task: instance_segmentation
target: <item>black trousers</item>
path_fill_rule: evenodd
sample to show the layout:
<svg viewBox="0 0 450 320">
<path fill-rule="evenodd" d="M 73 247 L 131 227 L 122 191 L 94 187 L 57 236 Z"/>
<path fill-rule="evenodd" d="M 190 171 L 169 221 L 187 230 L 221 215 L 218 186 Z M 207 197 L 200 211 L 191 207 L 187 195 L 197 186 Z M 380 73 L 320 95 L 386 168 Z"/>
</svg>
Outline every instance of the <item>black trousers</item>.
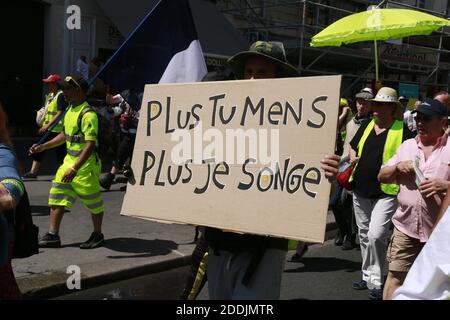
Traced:
<svg viewBox="0 0 450 320">
<path fill-rule="evenodd" d="M 119 147 L 118 146 L 116 161 L 114 161 L 114 166 L 119 169 L 122 169 L 123 166 L 129 157 L 131 163 L 132 156 L 133 154 L 134 146 L 136 138 L 136 134 L 126 133 L 121 133 Z"/>
<path fill-rule="evenodd" d="M 356 235 L 358 231 L 355 219 L 354 211 L 353 206 L 353 198 L 351 194 L 340 186 L 339 183 L 335 182 L 337 186 L 336 185 L 336 190 L 332 198 L 331 203 L 332 210 L 334 214 L 336 223 L 340 232 L 342 236 L 346 236 L 348 237 Z"/>
</svg>

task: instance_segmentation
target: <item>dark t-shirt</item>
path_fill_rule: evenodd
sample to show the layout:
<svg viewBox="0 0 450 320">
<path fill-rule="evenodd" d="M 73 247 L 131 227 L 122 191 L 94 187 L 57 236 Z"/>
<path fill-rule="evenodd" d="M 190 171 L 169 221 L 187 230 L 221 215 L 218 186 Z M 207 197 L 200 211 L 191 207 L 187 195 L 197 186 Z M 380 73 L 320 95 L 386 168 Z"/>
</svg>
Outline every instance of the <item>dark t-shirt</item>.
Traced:
<svg viewBox="0 0 450 320">
<path fill-rule="evenodd" d="M 60 94 L 57 99 L 57 109 L 58 111 L 62 111 L 64 112 L 68 105 L 68 104 L 65 99 L 63 94 Z"/>
<path fill-rule="evenodd" d="M 354 191 L 364 197 L 374 199 L 384 195 L 381 189 L 380 184 L 377 178 L 381 167 L 384 149 L 385 144 L 389 130 L 385 130 L 377 136 L 374 129 L 372 130 L 366 140 L 364 145 L 363 152 L 358 162 L 354 176 Z M 353 150 L 358 151 L 358 144 L 362 137 L 370 121 L 362 124 L 356 133 L 350 144 Z M 408 128 L 406 124 L 404 124 L 402 142 L 415 136 Z"/>
</svg>

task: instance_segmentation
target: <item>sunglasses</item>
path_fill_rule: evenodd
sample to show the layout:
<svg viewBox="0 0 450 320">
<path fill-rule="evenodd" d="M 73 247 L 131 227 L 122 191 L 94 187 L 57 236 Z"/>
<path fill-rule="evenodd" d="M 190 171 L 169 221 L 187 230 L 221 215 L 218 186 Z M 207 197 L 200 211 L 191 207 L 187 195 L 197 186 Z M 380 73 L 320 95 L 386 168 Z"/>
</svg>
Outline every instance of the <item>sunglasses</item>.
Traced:
<svg viewBox="0 0 450 320">
<path fill-rule="evenodd" d="M 388 107 L 392 106 L 392 103 L 382 102 L 373 102 L 372 105 L 374 107 L 381 107 L 390 106 Z"/>
<path fill-rule="evenodd" d="M 437 117 L 431 116 L 430 116 L 423 114 L 417 113 L 416 118 L 416 122 L 429 122 L 436 118 Z"/>
<path fill-rule="evenodd" d="M 66 76 L 64 80 L 65 82 L 74 84 L 77 87 L 82 90 L 81 86 L 79 84 L 74 78 L 70 76 Z"/>
</svg>

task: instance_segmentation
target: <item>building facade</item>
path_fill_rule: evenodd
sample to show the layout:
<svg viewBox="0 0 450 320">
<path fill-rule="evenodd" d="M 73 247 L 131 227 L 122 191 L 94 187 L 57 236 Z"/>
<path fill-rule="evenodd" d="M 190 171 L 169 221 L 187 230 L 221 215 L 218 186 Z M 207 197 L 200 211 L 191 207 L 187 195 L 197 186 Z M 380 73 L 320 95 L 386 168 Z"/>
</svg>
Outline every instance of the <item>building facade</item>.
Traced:
<svg viewBox="0 0 450 320">
<path fill-rule="evenodd" d="M 77 59 L 82 55 L 86 56 L 88 63 L 95 57 L 99 57 L 103 60 L 110 56 L 124 39 L 110 19 L 106 16 L 95 1 L 83 0 L 66 1 L 56 0 L 30 1 L 22 0 L 4 1 L 0 4 L 0 18 L 2 39 L 7 46 L 3 48 L 0 71 L 0 98 L 9 116 L 12 134 L 16 136 L 31 136 L 36 134 L 35 115 L 43 102 L 43 97 L 46 90 L 40 80 L 48 75 L 57 73 L 62 76 L 75 73 Z M 75 12 L 67 9 L 74 5 L 82 8 L 79 29 L 73 28 L 68 22 Z"/>
<path fill-rule="evenodd" d="M 47 75 L 57 73 L 63 76 L 76 73 L 76 65 L 79 58 L 84 55 L 89 64 L 95 57 L 104 63 L 123 42 L 149 11 L 157 4 L 159 0 L 16 0 L 0 2 L 0 27 L 2 38 L 7 45 L 3 49 L 0 70 L 0 99 L 5 107 L 9 116 L 12 133 L 17 136 L 31 136 L 36 134 L 35 114 L 42 104 L 46 89 L 40 80 Z M 207 65 L 211 69 L 225 67 L 227 58 L 232 54 L 247 47 L 247 42 L 219 11 L 213 2 L 204 0 L 189 0 Z M 95 68 L 90 68 L 90 78 L 95 74 Z"/>
<path fill-rule="evenodd" d="M 363 86 L 373 86 L 375 77 L 374 52 L 373 42 L 365 42 L 337 47 L 329 47 L 313 48 L 309 46 L 311 38 L 333 22 L 345 16 L 366 10 L 371 6 L 378 6 L 382 8 L 399 8 L 419 10 L 448 19 L 450 11 L 450 1 L 444 0 L 435 1 L 407 0 L 400 1 L 338 0 L 297 0 L 217 0 L 217 5 L 223 13 L 249 41 L 260 40 L 282 41 L 287 49 L 289 60 L 298 66 L 303 76 L 343 74 L 342 96 L 352 97 Z M 415 36 L 393 41 L 378 41 L 378 51 L 380 70 L 379 74 L 383 84 L 398 88 L 409 88 L 417 93 L 417 97 L 431 94 L 431 92 L 448 88 L 450 73 L 450 31 L 445 27 L 443 31 L 436 32 L 429 36 Z"/>
<path fill-rule="evenodd" d="M 149 10 L 156 6 L 157 0 L 22 0 L 0 2 L 0 26 L 4 47 L 1 54 L 0 79 L 0 98 L 9 115 L 13 134 L 21 136 L 34 135 L 37 129 L 34 123 L 35 113 L 41 106 L 45 90 L 40 80 L 49 74 L 57 73 L 63 76 L 75 73 L 77 60 L 83 55 L 89 63 L 95 57 L 104 62 L 109 58 Z M 342 93 L 343 97 L 352 97 L 361 87 L 373 85 L 375 76 L 373 43 L 367 42 L 337 47 L 312 48 L 309 44 L 312 37 L 333 22 L 347 15 L 365 10 L 372 5 L 420 10 L 445 18 L 450 16 L 450 0 L 405 0 L 401 1 L 339 0 L 189 0 L 207 65 L 210 70 L 226 67 L 226 59 L 236 52 L 246 49 L 250 43 L 256 40 L 282 41 L 285 45 L 289 60 L 299 68 L 303 76 L 343 74 Z M 428 36 L 410 37 L 395 41 L 379 42 L 379 59 L 381 80 L 386 85 L 403 90 L 411 96 L 424 96 L 440 89 L 448 89 L 450 74 L 450 30 L 443 30 Z M 79 13 L 79 26 L 75 19 Z"/>
</svg>

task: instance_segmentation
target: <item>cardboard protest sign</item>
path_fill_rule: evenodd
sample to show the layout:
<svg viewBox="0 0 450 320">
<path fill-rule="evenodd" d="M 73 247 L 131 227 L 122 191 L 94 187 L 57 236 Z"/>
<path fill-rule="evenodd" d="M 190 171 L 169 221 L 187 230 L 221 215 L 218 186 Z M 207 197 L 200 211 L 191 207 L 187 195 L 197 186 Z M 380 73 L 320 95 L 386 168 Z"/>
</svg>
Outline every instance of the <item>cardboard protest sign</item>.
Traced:
<svg viewBox="0 0 450 320">
<path fill-rule="evenodd" d="M 132 164 L 134 177 L 128 186 L 122 209 L 124 215 L 159 221 L 211 226 L 233 231 L 266 235 L 323 243 L 325 231 L 330 185 L 320 168 L 320 161 L 325 155 L 334 153 L 341 77 L 337 76 L 210 82 L 186 84 L 147 85 L 145 89 Z"/>
</svg>

